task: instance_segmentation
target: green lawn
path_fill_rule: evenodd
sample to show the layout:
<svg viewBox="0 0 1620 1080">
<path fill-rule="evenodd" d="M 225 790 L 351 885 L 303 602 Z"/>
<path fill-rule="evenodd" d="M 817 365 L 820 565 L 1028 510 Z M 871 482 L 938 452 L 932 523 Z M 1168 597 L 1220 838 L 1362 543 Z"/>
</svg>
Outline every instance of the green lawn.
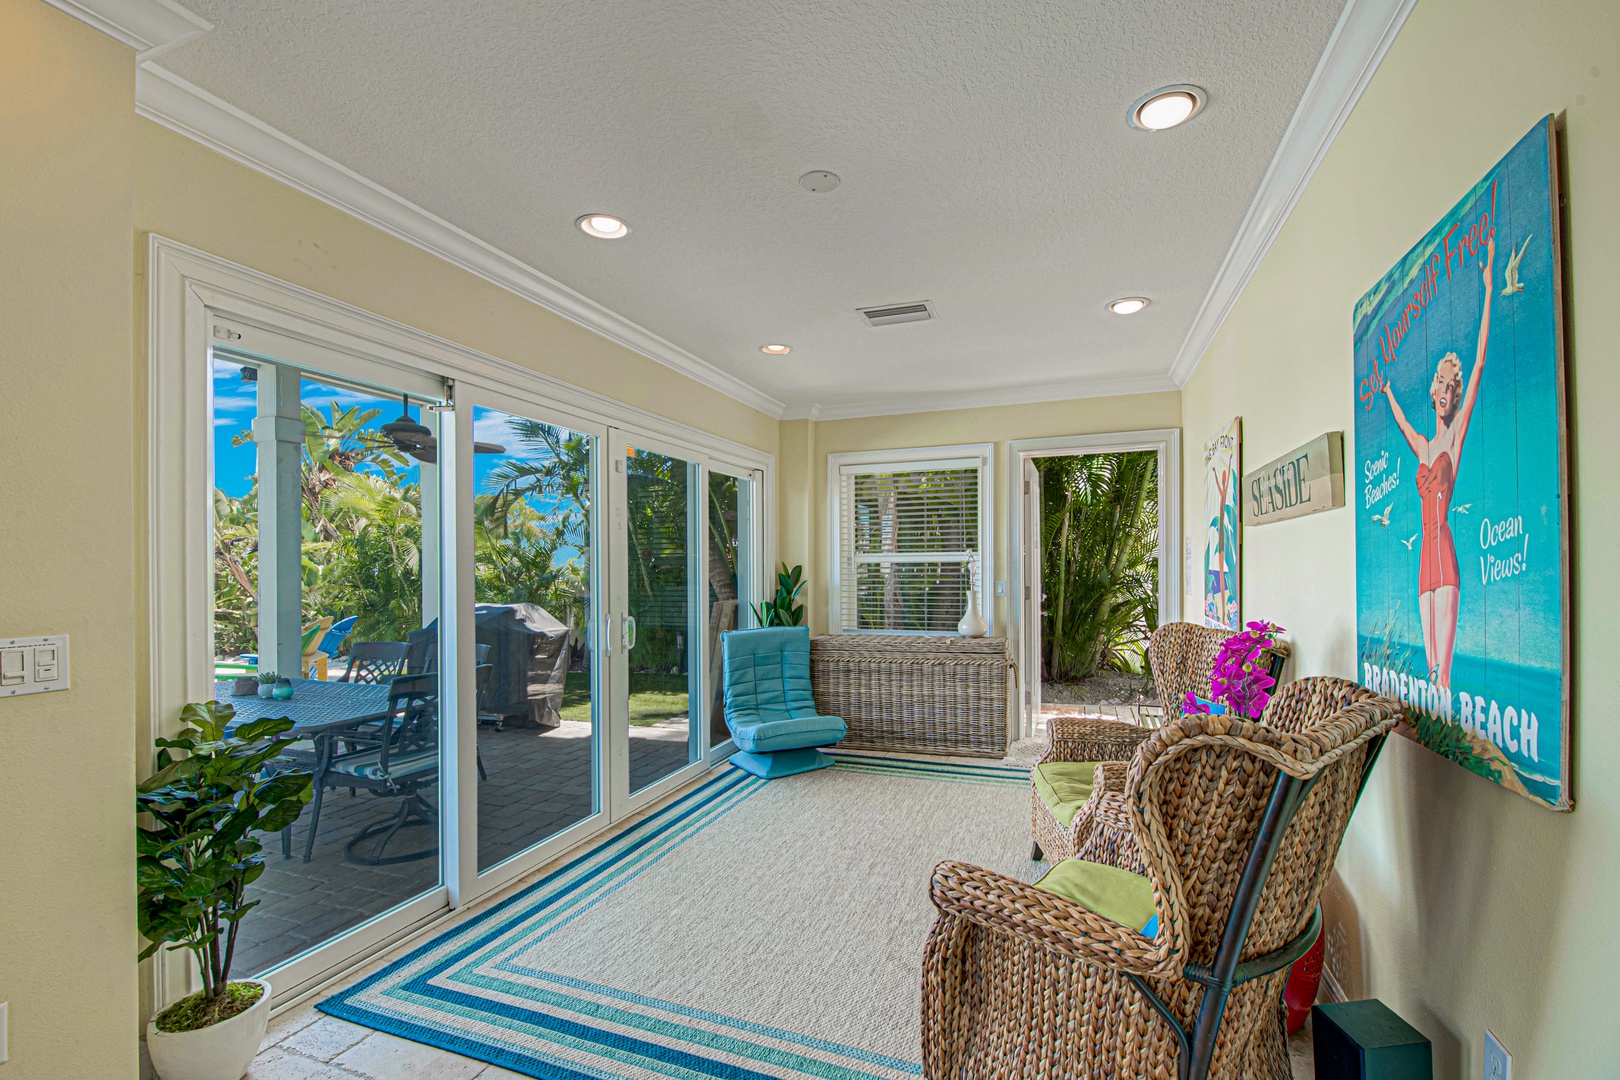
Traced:
<svg viewBox="0 0 1620 1080">
<path fill-rule="evenodd" d="M 688 715 L 687 676 L 667 674 L 630 673 L 630 725 L 635 726 L 648 726 L 673 717 Z M 565 721 L 589 722 L 591 718 L 590 677 L 585 671 L 567 673 L 561 717 Z"/>
</svg>

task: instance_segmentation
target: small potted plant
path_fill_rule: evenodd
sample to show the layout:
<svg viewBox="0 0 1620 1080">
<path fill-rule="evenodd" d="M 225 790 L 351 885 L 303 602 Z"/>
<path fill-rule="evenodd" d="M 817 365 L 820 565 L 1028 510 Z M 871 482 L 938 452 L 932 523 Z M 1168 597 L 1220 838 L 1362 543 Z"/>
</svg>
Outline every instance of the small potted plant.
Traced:
<svg viewBox="0 0 1620 1080">
<path fill-rule="evenodd" d="M 257 696 L 264 700 L 272 700 L 273 692 L 279 678 L 276 672 L 260 670 L 257 674 L 258 689 Z"/>
<path fill-rule="evenodd" d="M 804 607 L 794 602 L 804 586 L 802 566 L 795 566 L 790 570 L 784 562 L 779 572 L 777 590 L 772 600 L 756 605 L 751 608 L 760 627 L 787 627 L 803 625 Z"/>
<path fill-rule="evenodd" d="M 212 701 L 183 708 L 181 733 L 173 739 L 158 739 L 157 770 L 136 788 L 136 810 L 149 816 L 137 826 L 138 928 L 150 943 L 139 956 L 144 960 L 162 947 L 193 952 L 203 988 L 162 1010 L 148 1023 L 147 1044 L 153 1064 L 161 1080 L 241 1080 L 264 1037 L 271 1004 L 271 986 L 262 980 L 229 979 L 241 921 L 259 901 L 246 899 L 246 887 L 264 872 L 260 835 L 277 832 L 293 823 L 311 797 L 312 775 L 304 769 L 270 767 L 294 739 L 287 734 L 294 722 L 285 718 L 265 718 L 228 729 L 235 710 Z"/>
</svg>

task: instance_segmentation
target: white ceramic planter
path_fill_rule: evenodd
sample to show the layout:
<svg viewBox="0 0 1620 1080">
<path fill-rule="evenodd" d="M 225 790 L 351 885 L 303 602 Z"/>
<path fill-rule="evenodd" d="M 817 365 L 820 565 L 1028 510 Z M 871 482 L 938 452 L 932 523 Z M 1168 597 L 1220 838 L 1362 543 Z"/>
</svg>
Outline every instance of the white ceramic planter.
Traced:
<svg viewBox="0 0 1620 1080">
<path fill-rule="evenodd" d="M 247 1071 L 265 1035 L 271 1007 L 271 986 L 262 980 L 235 980 L 258 983 L 264 991 L 254 1006 L 222 1022 L 196 1031 L 172 1033 L 161 1032 L 149 1020 L 147 1031 L 147 1044 L 152 1063 L 161 1080 L 240 1080 Z"/>
</svg>

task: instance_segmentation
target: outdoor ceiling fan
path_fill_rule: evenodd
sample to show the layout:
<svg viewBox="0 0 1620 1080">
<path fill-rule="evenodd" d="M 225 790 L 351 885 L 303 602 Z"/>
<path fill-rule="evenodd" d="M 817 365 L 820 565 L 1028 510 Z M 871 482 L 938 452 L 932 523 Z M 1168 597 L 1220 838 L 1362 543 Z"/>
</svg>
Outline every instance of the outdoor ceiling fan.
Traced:
<svg viewBox="0 0 1620 1080">
<path fill-rule="evenodd" d="M 402 397 L 403 412 L 401 417 L 381 427 L 381 433 L 390 440 L 398 451 L 419 461 L 432 464 L 437 463 L 437 440 L 429 428 L 409 417 L 409 395 L 405 393 Z M 501 445 L 475 441 L 473 445 L 474 452 L 480 454 L 505 454 L 505 447 Z"/>
<path fill-rule="evenodd" d="M 403 414 L 399 418 L 381 427 L 380 432 L 391 448 L 418 461 L 431 464 L 437 464 L 437 439 L 428 427 L 410 418 L 409 413 L 409 395 L 405 393 L 402 397 Z M 502 445 L 475 441 L 473 445 L 474 452 L 480 454 L 505 454 L 506 448 Z M 329 439 L 342 437 L 328 434 Z"/>
</svg>

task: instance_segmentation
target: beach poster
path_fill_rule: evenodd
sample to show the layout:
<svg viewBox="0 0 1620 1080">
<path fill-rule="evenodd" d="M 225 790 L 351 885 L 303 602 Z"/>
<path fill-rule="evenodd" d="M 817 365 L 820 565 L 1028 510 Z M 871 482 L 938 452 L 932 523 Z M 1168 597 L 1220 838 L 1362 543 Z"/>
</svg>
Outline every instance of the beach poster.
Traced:
<svg viewBox="0 0 1620 1080">
<path fill-rule="evenodd" d="M 1203 582 L 1205 623 L 1211 627 L 1241 630 L 1240 605 L 1240 552 L 1239 548 L 1240 418 L 1234 418 L 1222 431 L 1204 444 L 1204 500 L 1206 521 Z"/>
<path fill-rule="evenodd" d="M 1562 312 L 1554 125 L 1549 116 L 1538 124 L 1358 302 L 1354 310 L 1355 486 L 1358 672 L 1362 684 L 1405 703 L 1408 717 L 1399 730 L 1435 752 L 1549 808 L 1572 808 L 1567 670 L 1569 576 L 1563 402 Z"/>
</svg>

